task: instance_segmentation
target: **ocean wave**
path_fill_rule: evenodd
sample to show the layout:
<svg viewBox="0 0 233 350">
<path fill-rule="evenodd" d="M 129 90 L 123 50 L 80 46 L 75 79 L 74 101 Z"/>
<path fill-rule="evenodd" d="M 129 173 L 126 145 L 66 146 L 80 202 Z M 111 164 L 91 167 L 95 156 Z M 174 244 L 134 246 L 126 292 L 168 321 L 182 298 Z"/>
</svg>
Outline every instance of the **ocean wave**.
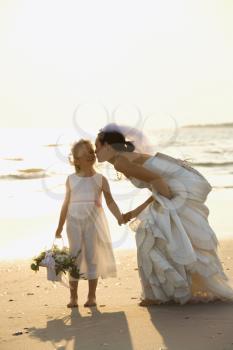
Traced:
<svg viewBox="0 0 233 350">
<path fill-rule="evenodd" d="M 229 189 L 233 188 L 233 186 L 229 185 L 224 185 L 226 186 L 213 186 L 214 189 Z"/>
<path fill-rule="evenodd" d="M 221 150 L 219 151 L 215 150 L 217 151 L 213 150 L 215 151 L 210 150 L 207 150 L 203 152 L 207 154 L 209 153 L 214 154 L 220 154 L 224 152 Z"/>
<path fill-rule="evenodd" d="M 10 157 L 8 158 L 2 158 L 3 160 L 14 161 L 22 161 L 25 159 L 18 157 Z"/>
<path fill-rule="evenodd" d="M 48 144 L 42 145 L 45 147 L 56 147 L 63 146 L 63 144 L 55 144 L 51 143 L 53 144 Z"/>
<path fill-rule="evenodd" d="M 30 168 L 26 169 L 22 169 L 17 171 L 13 173 L 0 175 L 0 180 L 24 180 L 37 179 L 51 176 L 51 174 L 47 172 L 46 171 L 45 169 L 37 168 Z"/>
<path fill-rule="evenodd" d="M 233 123 L 229 122 L 231 123 L 224 123 L 208 124 L 195 124 L 185 125 L 181 127 L 183 128 L 217 128 L 221 127 L 228 128 L 233 128 Z"/>
<path fill-rule="evenodd" d="M 189 165 L 193 166 L 208 167 L 223 167 L 232 166 L 233 164 L 233 162 L 190 162 L 191 164 Z"/>
</svg>

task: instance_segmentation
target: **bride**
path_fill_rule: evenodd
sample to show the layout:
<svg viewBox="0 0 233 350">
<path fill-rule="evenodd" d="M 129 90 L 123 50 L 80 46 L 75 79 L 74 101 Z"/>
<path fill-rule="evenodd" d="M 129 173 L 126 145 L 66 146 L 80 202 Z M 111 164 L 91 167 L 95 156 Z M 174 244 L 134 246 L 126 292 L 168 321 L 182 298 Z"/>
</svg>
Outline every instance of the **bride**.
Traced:
<svg viewBox="0 0 233 350">
<path fill-rule="evenodd" d="M 205 203 L 208 194 L 212 188 L 206 179 L 196 170 L 183 161 L 159 152 L 154 155 L 142 152 L 147 138 L 138 130 L 134 131 L 133 136 L 136 145 L 126 139 L 129 130 L 132 138 L 132 129 L 114 124 L 110 124 L 100 131 L 95 142 L 97 158 L 99 162 L 107 161 L 113 165 L 116 170 L 123 173 L 136 187 L 149 189 L 152 195 L 145 203 L 124 215 L 125 223 L 134 217 L 129 226 L 136 232 L 137 255 L 138 267 L 142 290 L 140 306 L 173 302 L 184 304 L 188 302 L 205 302 L 217 299 L 224 300 L 233 300 L 233 290 L 225 274 L 217 253 L 218 242 L 215 234 L 208 222 L 209 211 Z"/>
</svg>

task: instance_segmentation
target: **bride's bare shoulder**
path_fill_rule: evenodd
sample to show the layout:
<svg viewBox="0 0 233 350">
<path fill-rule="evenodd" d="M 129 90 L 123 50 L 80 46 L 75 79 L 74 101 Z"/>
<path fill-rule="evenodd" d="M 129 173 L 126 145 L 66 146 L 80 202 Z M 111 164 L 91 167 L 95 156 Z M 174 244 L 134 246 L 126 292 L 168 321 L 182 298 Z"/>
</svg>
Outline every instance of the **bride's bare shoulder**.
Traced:
<svg viewBox="0 0 233 350">
<path fill-rule="evenodd" d="M 121 163 L 129 163 L 127 162 L 133 163 L 137 163 L 139 165 L 143 163 L 145 163 L 143 162 L 152 156 L 148 154 L 137 153 L 135 152 L 125 152 L 118 156 L 116 162 Z"/>
<path fill-rule="evenodd" d="M 151 155 L 138 153 L 134 152 L 124 152 L 123 154 L 118 156 L 114 164 L 114 168 L 119 171 L 124 171 L 125 168 L 130 166 L 133 164 L 138 165 L 142 165 L 147 159 L 151 157 Z"/>
</svg>

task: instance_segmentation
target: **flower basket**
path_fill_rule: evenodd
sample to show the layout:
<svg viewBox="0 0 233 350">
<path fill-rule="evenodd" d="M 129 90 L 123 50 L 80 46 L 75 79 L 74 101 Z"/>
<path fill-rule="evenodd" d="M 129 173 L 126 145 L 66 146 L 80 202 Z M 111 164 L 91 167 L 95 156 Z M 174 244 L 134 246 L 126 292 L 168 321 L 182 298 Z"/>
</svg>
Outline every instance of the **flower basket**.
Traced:
<svg viewBox="0 0 233 350">
<path fill-rule="evenodd" d="M 54 244 L 55 240 L 54 241 L 51 249 L 43 251 L 36 257 L 33 258 L 33 262 L 31 265 L 31 269 L 36 272 L 39 270 L 39 267 L 47 267 L 47 279 L 50 281 L 62 281 L 62 275 L 68 271 L 73 278 L 79 279 L 83 275 L 79 273 L 79 270 L 76 264 L 76 260 L 81 251 L 79 251 L 76 256 L 70 255 L 68 247 L 65 248 L 63 238 L 62 240 L 63 244 L 63 248 L 58 248 L 58 246 Z"/>
</svg>

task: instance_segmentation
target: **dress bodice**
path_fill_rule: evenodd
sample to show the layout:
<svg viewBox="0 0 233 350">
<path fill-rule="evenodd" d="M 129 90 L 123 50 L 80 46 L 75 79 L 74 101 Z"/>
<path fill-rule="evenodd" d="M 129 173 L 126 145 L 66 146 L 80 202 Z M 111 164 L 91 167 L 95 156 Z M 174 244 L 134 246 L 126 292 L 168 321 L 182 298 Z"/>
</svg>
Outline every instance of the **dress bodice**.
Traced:
<svg viewBox="0 0 233 350">
<path fill-rule="evenodd" d="M 102 175 L 98 173 L 96 173 L 92 176 L 87 177 L 79 176 L 78 174 L 74 173 L 68 176 L 71 193 L 70 203 L 71 202 L 95 202 L 97 201 L 101 203 L 102 185 Z"/>
<path fill-rule="evenodd" d="M 159 152 L 150 157 L 144 162 L 142 166 L 151 171 L 161 176 L 167 183 L 172 190 L 173 194 L 177 194 L 185 191 L 191 193 L 197 190 L 206 192 L 206 193 L 210 191 L 212 187 L 208 182 L 203 175 L 189 165 L 189 163 L 180 159 L 177 159 L 165 154 Z M 134 177 L 129 178 L 133 185 L 139 188 L 147 188 L 151 191 L 151 184 L 147 182 L 138 179 Z"/>
</svg>

